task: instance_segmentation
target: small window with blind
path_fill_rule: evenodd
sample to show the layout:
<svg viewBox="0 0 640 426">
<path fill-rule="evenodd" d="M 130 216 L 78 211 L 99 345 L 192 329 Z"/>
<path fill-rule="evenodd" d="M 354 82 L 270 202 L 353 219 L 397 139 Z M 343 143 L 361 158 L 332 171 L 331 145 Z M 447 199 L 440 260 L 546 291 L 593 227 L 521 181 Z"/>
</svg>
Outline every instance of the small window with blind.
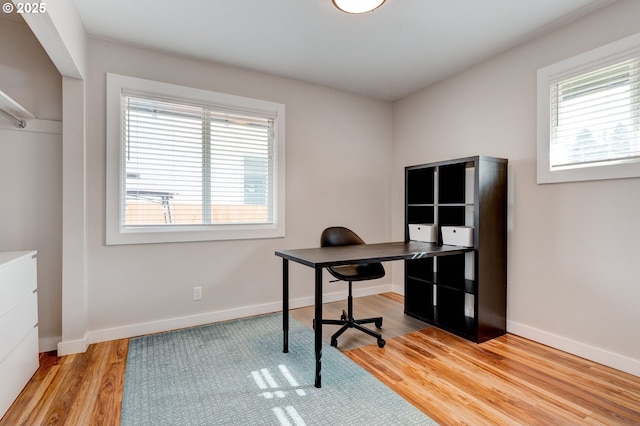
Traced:
<svg viewBox="0 0 640 426">
<path fill-rule="evenodd" d="M 640 176 L 640 34 L 542 69 L 538 71 L 538 183 L 546 183 L 636 177 Z"/>
<path fill-rule="evenodd" d="M 281 237 L 284 233 L 284 105 L 112 74 L 107 75 L 107 244 L 124 244 Z"/>
</svg>

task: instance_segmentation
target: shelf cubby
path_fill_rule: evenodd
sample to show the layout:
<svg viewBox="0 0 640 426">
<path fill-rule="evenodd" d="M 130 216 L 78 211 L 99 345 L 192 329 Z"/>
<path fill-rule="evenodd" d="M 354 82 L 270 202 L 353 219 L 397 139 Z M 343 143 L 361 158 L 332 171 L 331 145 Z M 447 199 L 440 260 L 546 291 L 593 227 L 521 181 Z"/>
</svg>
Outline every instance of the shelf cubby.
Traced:
<svg viewBox="0 0 640 426">
<path fill-rule="evenodd" d="M 426 168 L 424 169 L 417 169 L 407 177 L 409 184 L 407 187 L 407 202 L 409 205 L 420 204 L 433 204 L 435 199 L 435 188 L 434 184 L 435 180 L 435 170 Z"/>
<path fill-rule="evenodd" d="M 435 219 L 435 209 L 433 205 L 410 205 L 407 210 L 408 223 L 425 223 L 430 224 L 434 223 Z"/>
</svg>

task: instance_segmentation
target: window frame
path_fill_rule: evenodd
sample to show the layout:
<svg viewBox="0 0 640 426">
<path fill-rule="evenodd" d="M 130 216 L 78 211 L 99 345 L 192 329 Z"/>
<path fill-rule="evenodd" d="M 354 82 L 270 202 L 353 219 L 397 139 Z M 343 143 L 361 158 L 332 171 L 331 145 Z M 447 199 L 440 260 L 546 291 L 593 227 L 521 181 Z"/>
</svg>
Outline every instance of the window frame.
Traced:
<svg viewBox="0 0 640 426">
<path fill-rule="evenodd" d="M 580 165 L 573 168 L 551 169 L 550 158 L 552 123 L 552 112 L 551 85 L 559 81 L 590 72 L 640 55 L 640 33 L 634 35 L 539 69 L 537 73 L 537 184 L 613 179 L 640 177 L 640 161 L 633 162 L 613 161 L 609 164 Z"/>
<path fill-rule="evenodd" d="M 278 103 L 171 84 L 116 74 L 107 73 L 106 109 L 106 245 L 186 242 L 272 238 L 283 238 L 285 234 L 285 105 Z M 124 226 L 122 202 L 126 197 L 122 196 L 123 187 L 122 182 L 123 173 L 121 131 L 123 123 L 122 98 L 123 91 L 133 91 L 151 96 L 162 97 L 177 101 L 193 102 L 219 106 L 223 109 L 229 109 L 251 114 L 270 115 L 274 117 L 274 169 L 273 224 L 215 224 L 192 225 Z"/>
</svg>

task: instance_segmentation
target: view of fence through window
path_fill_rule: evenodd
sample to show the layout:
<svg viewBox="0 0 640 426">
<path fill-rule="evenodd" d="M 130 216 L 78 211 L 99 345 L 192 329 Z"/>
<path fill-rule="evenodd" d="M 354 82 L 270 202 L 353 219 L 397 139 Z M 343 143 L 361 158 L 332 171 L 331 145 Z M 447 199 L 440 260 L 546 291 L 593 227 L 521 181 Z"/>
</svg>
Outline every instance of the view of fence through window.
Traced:
<svg viewBox="0 0 640 426">
<path fill-rule="evenodd" d="M 640 137 L 639 133 L 640 121 L 640 60 L 635 58 L 555 83 L 552 87 L 552 139 L 550 157 L 552 168 L 591 165 L 607 162 L 640 160 Z"/>
<path fill-rule="evenodd" d="M 216 110 L 212 108 L 133 96 L 123 96 L 124 121 L 122 143 L 124 215 L 124 225 L 196 225 L 273 223 L 273 119 Z"/>
</svg>

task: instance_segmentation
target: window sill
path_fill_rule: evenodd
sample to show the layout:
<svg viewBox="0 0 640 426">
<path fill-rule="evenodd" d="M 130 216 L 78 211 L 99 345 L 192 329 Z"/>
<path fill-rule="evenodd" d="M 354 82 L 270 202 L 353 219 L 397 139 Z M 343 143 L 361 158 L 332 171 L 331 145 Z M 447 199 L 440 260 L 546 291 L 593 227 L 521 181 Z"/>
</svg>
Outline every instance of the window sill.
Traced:
<svg viewBox="0 0 640 426">
<path fill-rule="evenodd" d="M 233 226 L 226 225 L 222 226 L 173 226 L 169 228 L 162 226 L 131 227 L 125 230 L 107 229 L 106 244 L 111 245 L 148 244 L 160 243 L 193 242 L 229 240 L 256 239 L 281 238 L 285 236 L 284 229 L 271 225 L 251 225 Z"/>
</svg>

